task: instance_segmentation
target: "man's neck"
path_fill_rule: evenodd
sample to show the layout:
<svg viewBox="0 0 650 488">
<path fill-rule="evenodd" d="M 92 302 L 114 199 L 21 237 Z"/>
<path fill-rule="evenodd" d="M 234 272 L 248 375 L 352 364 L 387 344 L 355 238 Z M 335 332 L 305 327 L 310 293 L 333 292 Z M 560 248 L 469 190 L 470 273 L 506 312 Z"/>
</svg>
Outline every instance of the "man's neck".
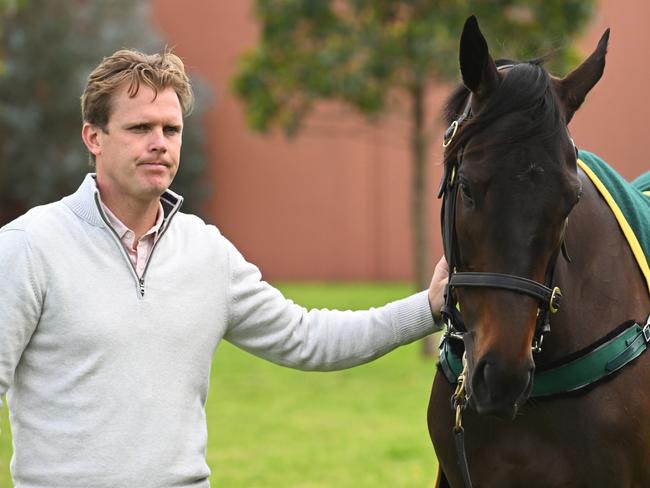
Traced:
<svg viewBox="0 0 650 488">
<path fill-rule="evenodd" d="M 103 204 L 129 229 L 135 234 L 135 243 L 155 225 L 160 205 L 159 199 L 148 202 L 133 201 L 122 199 L 118 201 L 110 198 L 110 195 L 105 196 L 100 189 L 100 193 Z"/>
</svg>

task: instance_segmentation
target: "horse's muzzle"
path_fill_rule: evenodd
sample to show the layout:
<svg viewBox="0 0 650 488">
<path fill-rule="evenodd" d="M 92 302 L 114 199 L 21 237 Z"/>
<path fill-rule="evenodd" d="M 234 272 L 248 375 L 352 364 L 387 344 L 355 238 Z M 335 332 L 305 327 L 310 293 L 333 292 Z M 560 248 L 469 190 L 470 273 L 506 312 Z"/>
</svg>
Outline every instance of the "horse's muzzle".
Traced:
<svg viewBox="0 0 650 488">
<path fill-rule="evenodd" d="M 508 366 L 496 361 L 492 361 L 486 357 L 479 361 L 473 371 L 470 371 L 469 394 L 470 403 L 480 415 L 490 415 L 505 419 L 513 419 L 522 405 L 526 402 L 532 389 L 534 366 L 532 359 L 516 368 Z"/>
</svg>

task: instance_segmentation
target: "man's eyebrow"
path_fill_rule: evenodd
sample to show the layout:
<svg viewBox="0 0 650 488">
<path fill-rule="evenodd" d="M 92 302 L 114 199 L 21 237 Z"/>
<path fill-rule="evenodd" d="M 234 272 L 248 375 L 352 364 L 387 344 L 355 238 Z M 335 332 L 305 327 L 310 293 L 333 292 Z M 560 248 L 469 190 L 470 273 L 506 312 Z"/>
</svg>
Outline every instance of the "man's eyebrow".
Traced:
<svg viewBox="0 0 650 488">
<path fill-rule="evenodd" d="M 135 126 L 144 125 L 151 125 L 151 122 L 141 119 L 133 119 L 131 120 L 125 121 L 122 125 L 125 127 Z"/>
</svg>

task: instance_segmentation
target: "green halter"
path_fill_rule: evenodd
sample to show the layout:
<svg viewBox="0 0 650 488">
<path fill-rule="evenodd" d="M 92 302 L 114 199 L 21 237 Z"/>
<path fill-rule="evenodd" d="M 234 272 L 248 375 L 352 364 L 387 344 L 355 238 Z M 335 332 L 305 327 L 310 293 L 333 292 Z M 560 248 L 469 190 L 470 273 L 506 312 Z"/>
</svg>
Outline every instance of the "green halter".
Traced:
<svg viewBox="0 0 650 488">
<path fill-rule="evenodd" d="M 630 321 L 625 323 L 617 329 L 613 336 L 611 334 L 573 355 L 535 373 L 531 397 L 549 397 L 574 392 L 597 382 L 605 378 L 631 362 L 643 353 L 647 348 L 650 341 L 650 315 L 645 325 Z M 452 350 L 449 336 L 445 336 L 441 344 L 439 365 L 442 372 L 450 383 L 455 384 L 462 369 L 461 358 Z"/>
</svg>

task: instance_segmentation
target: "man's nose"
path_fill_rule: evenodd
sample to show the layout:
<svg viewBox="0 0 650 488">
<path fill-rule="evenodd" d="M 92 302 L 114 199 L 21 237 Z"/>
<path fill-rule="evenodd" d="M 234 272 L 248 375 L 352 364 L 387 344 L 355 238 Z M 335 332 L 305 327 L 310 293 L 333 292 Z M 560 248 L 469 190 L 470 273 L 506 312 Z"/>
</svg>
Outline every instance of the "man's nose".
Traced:
<svg viewBox="0 0 650 488">
<path fill-rule="evenodd" d="M 151 133 L 151 137 L 149 150 L 152 152 L 167 153 L 167 142 L 162 128 L 155 128 Z"/>
</svg>

